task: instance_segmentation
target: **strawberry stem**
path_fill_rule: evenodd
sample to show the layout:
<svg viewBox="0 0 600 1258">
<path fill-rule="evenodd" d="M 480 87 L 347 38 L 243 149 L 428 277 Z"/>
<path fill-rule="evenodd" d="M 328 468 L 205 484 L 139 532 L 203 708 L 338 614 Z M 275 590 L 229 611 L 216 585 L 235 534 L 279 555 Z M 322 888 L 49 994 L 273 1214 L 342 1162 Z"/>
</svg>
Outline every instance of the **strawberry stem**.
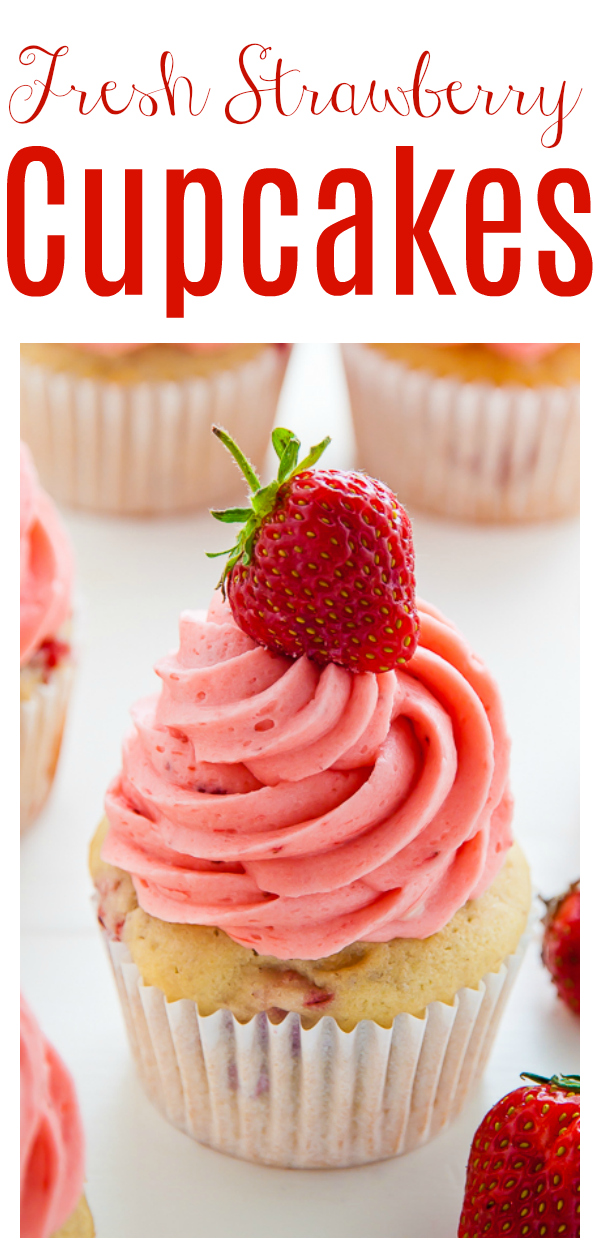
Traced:
<svg viewBox="0 0 600 1258">
<path fill-rule="evenodd" d="M 214 518 L 225 523 L 243 523 L 232 547 L 221 552 L 206 553 L 212 558 L 227 554 L 229 557 L 217 586 L 221 588 L 225 597 L 226 582 L 230 572 L 238 561 L 248 566 L 252 558 L 255 535 L 262 522 L 272 512 L 279 489 L 294 476 L 314 465 L 332 440 L 328 436 L 311 448 L 299 465 L 300 440 L 292 431 L 281 427 L 275 429 L 272 434 L 272 443 L 279 460 L 278 474 L 268 485 L 262 486 L 254 468 L 227 431 L 213 425 L 212 431 L 227 449 L 242 472 L 251 490 L 249 498 L 250 506 L 245 508 L 231 508 L 220 511 L 210 511 Z"/>
<path fill-rule="evenodd" d="M 251 489 L 255 492 L 260 489 L 260 481 L 256 471 L 228 432 L 213 425 L 212 430 L 213 434 L 217 436 L 232 456 L 240 468 Z"/>
<path fill-rule="evenodd" d="M 528 1080 L 540 1084 L 548 1084 L 553 1087 L 559 1088 L 565 1091 L 580 1092 L 580 1075 L 564 1075 L 560 1074 L 554 1075 L 550 1078 L 530 1073 L 522 1072 L 520 1076 L 523 1080 Z"/>
</svg>

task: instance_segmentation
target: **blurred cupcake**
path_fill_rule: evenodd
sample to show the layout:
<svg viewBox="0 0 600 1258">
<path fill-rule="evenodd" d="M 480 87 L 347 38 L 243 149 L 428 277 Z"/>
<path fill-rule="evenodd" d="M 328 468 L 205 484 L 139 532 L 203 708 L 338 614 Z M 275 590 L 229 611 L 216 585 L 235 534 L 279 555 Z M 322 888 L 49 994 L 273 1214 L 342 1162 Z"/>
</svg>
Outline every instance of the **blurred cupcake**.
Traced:
<svg viewBox="0 0 600 1258">
<path fill-rule="evenodd" d="M 527 863 L 512 838 L 508 740 L 497 686 L 456 629 L 429 606 L 419 603 L 420 641 L 406 666 L 377 675 L 277 655 L 246 637 L 217 593 L 207 614 L 187 612 L 181 616 L 179 649 L 156 666 L 163 692 L 134 707 L 134 729 L 124 743 L 122 770 L 106 795 L 107 818 L 92 843 L 91 864 L 101 926 L 110 954 L 136 1064 L 145 1090 L 167 1119 L 202 1143 L 246 1159 L 282 1166 L 345 1166 L 389 1158 L 426 1142 L 458 1114 L 485 1065 L 504 1003 L 519 966 L 531 897 Z"/>
<path fill-rule="evenodd" d="M 84 1137 L 73 1080 L 63 1062 L 42 1032 L 26 1003 L 21 996 L 20 1041 L 20 1096 L 21 1118 L 20 1155 L 20 1238 L 79 1237 L 95 1237 L 92 1217 L 83 1192 L 84 1174 Z"/>
<path fill-rule="evenodd" d="M 417 508 L 466 519 L 501 523 L 550 519 L 575 514 L 579 511 L 579 345 L 522 343 L 406 344 L 387 343 L 370 345 L 345 344 L 343 350 L 360 465 L 374 476 L 385 476 L 400 499 Z"/>
<path fill-rule="evenodd" d="M 22 442 L 20 478 L 20 649 L 21 827 L 22 831 L 35 817 L 48 797 L 57 766 L 73 673 L 73 661 L 70 641 L 73 565 L 70 545 L 54 505 L 39 485 L 28 448 Z"/>
<path fill-rule="evenodd" d="M 225 451 L 211 439 L 212 424 L 228 428 L 259 467 L 264 458 L 290 348 L 282 344 L 22 344 L 21 349 L 21 432 L 31 447 L 44 485 L 57 499 L 69 505 L 102 512 L 147 514 L 186 511 L 225 499 L 237 481 Z"/>
</svg>

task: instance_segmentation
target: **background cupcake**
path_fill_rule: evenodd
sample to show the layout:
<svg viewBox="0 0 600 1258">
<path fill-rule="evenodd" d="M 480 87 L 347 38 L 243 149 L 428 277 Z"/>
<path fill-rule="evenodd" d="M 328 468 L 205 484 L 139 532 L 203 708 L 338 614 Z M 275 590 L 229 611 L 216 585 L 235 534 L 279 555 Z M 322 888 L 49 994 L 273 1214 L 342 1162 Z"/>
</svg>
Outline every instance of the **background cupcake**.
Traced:
<svg viewBox="0 0 600 1258">
<path fill-rule="evenodd" d="M 47 798 L 57 766 L 73 673 L 72 651 L 70 642 L 73 564 L 69 542 L 53 503 L 39 486 L 29 451 L 21 443 L 20 502 L 20 652 L 21 828 L 26 827 L 37 814 Z"/>
<path fill-rule="evenodd" d="M 313 660 L 300 643 L 294 659 L 264 647 L 240 628 L 240 605 L 234 565 L 235 614 L 217 593 L 207 615 L 188 612 L 181 617 L 179 650 L 158 664 L 162 693 L 134 707 L 134 730 L 124 743 L 122 771 L 107 794 L 108 829 L 95 836 L 91 860 L 99 917 L 112 958 L 136 1062 L 147 1091 L 167 1117 L 202 1142 L 252 1160 L 287 1166 L 348 1166 L 391 1156 L 426 1142 L 459 1111 L 484 1065 L 516 966 L 531 901 L 527 865 L 512 839 L 508 770 L 509 746 L 497 687 L 455 628 L 426 604 L 419 604 L 420 635 L 417 647 L 401 629 L 402 662 L 382 654 L 394 637 L 388 608 L 416 625 L 410 523 L 387 489 L 355 474 L 300 472 L 285 486 L 261 523 L 247 577 L 253 589 L 289 579 L 304 601 L 309 633 L 324 622 L 307 599 L 309 585 L 339 625 L 344 606 L 357 620 L 327 635 L 326 650 L 342 640 L 352 653 L 357 621 L 375 672 Z M 268 588 L 264 605 L 252 604 L 266 631 L 272 624 Z M 372 564 L 371 580 L 353 558 L 359 541 Z M 280 637 L 306 621 L 295 617 L 272 628 Z M 323 635 L 306 648 L 315 659 L 322 655 Z M 377 639 L 370 630 L 381 612 Z"/>
<path fill-rule="evenodd" d="M 56 1051 L 46 1039 L 25 1001 L 21 997 L 20 1042 L 20 1079 L 21 1135 L 20 1164 L 21 1206 L 20 1238 L 77 1237 L 94 1237 L 93 1220 L 83 1192 L 84 1174 L 84 1137 L 74 1084 L 70 1074 Z"/>
<path fill-rule="evenodd" d="M 504 522 L 548 519 L 575 514 L 579 509 L 579 345 L 570 344 L 382 344 L 373 345 L 345 344 L 343 350 L 360 464 L 373 475 L 386 477 L 399 497 L 411 506 L 467 519 Z"/>
<path fill-rule="evenodd" d="M 288 357 L 288 346 L 260 344 L 25 344 L 21 346 L 21 433 L 31 447 L 44 485 L 60 502 L 97 511 L 148 514 L 190 510 L 227 496 L 236 480 L 229 459 L 211 436 L 212 423 L 229 428 L 259 466 L 264 457 Z"/>
</svg>

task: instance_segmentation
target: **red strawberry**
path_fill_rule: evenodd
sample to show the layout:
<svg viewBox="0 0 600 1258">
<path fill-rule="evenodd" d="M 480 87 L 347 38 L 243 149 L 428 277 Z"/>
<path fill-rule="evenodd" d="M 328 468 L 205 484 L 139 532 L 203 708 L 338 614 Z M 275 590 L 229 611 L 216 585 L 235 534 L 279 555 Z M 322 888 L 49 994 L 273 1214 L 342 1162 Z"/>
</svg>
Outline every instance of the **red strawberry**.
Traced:
<svg viewBox="0 0 600 1258">
<path fill-rule="evenodd" d="M 468 1162 L 465 1195 L 458 1233 L 459 1238 L 538 1237 L 579 1238 L 580 1115 L 579 1076 L 553 1076 L 550 1080 L 534 1075 L 522 1074 L 521 1078 L 533 1080 L 535 1085 L 518 1088 L 499 1101 L 488 1113 L 475 1134 Z"/>
<path fill-rule="evenodd" d="M 293 658 L 305 654 L 322 666 L 331 661 L 353 672 L 384 672 L 408 662 L 417 647 L 419 623 L 415 606 L 414 559 L 411 523 L 403 507 L 385 485 L 360 473 L 311 469 L 330 441 L 327 437 L 297 465 L 300 442 L 288 429 L 274 430 L 272 442 L 281 462 L 276 479 L 262 488 L 255 472 L 227 432 L 212 428 L 239 464 L 251 487 L 250 507 L 211 513 L 219 520 L 244 524 L 229 555 L 220 585 L 227 592 L 235 621 L 242 630 L 264 646 Z"/>
<path fill-rule="evenodd" d="M 551 975 L 561 998 L 577 1015 L 580 1011 L 580 885 L 578 881 L 573 883 L 564 895 L 547 902 L 547 911 L 544 920 L 544 934 L 542 952 L 542 958 Z"/>
</svg>

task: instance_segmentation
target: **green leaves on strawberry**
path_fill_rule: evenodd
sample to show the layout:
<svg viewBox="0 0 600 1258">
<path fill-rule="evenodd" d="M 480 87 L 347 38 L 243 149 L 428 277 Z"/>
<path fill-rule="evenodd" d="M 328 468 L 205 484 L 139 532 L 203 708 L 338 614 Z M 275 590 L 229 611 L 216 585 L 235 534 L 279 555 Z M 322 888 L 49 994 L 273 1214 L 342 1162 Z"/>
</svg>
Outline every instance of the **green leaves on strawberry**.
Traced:
<svg viewBox="0 0 600 1258">
<path fill-rule="evenodd" d="M 252 558 L 256 533 L 262 522 L 271 514 L 279 489 L 295 474 L 313 466 L 330 443 L 331 438 L 327 437 L 311 449 L 303 461 L 298 465 L 300 441 L 293 432 L 282 427 L 276 428 L 272 434 L 272 444 L 280 461 L 276 477 L 269 485 L 262 487 L 255 469 L 226 430 L 213 426 L 212 431 L 224 445 L 240 468 L 250 487 L 250 506 L 246 508 L 234 508 L 211 512 L 214 518 L 225 523 L 242 523 L 243 527 L 238 534 L 236 541 L 232 547 L 220 552 L 207 553 L 209 558 L 215 558 L 227 554 L 229 557 L 217 588 L 224 588 L 230 572 L 238 561 L 248 566 Z"/>
</svg>

